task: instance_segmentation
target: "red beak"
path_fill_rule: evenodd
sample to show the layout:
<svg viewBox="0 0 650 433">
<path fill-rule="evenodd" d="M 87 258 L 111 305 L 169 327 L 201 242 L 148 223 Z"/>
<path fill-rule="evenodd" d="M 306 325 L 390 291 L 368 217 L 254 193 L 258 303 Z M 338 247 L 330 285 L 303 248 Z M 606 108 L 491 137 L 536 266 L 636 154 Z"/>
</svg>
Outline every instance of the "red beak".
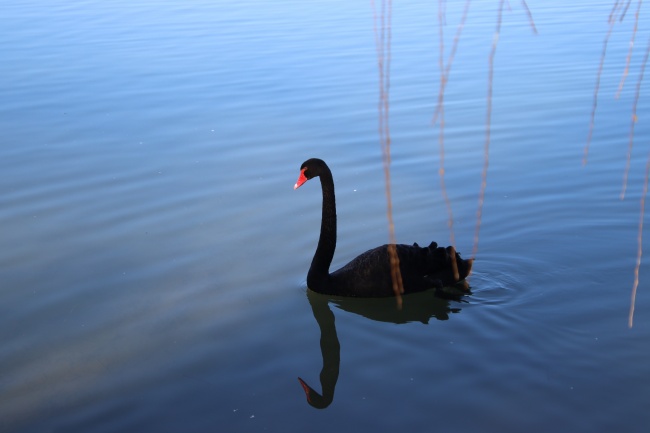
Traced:
<svg viewBox="0 0 650 433">
<path fill-rule="evenodd" d="M 308 180 L 304 174 L 305 169 L 304 167 L 301 171 L 298 179 L 294 186 L 294 190 L 298 188 Z"/>
</svg>

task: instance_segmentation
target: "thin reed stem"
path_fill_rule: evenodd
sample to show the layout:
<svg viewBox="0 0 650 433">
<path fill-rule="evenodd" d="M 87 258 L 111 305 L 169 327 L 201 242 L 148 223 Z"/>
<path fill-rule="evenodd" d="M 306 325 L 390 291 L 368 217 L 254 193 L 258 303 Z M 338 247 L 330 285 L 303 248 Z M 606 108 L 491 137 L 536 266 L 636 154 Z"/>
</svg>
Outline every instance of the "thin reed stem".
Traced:
<svg viewBox="0 0 650 433">
<path fill-rule="evenodd" d="M 618 5 L 618 0 L 610 13 L 609 28 L 604 40 L 600 61 L 596 77 L 596 82 L 594 91 L 594 95 L 588 134 L 586 144 L 584 148 L 582 166 L 586 165 L 588 160 L 588 155 L 595 125 L 595 118 L 598 100 L 598 95 L 600 86 L 600 82 L 609 39 L 611 35 L 615 21 L 612 17 Z"/>
<path fill-rule="evenodd" d="M 466 0 L 462 17 L 457 29 L 449 56 L 445 67 L 444 74 L 441 74 L 441 83 L 438 98 L 438 102 L 432 120 L 432 124 L 436 125 L 442 105 L 442 101 L 444 97 L 444 92 L 447 85 L 451 67 L 454 59 L 461 33 L 462 33 L 468 13 L 471 0 Z"/>
<path fill-rule="evenodd" d="M 492 95 L 493 91 L 494 59 L 500 34 L 503 12 L 504 0 L 501 0 L 499 4 L 497 22 L 495 33 L 493 39 L 492 48 L 489 57 L 488 87 L 487 98 L 486 129 L 484 147 L 484 160 L 478 204 L 477 215 L 477 219 L 474 237 L 474 243 L 472 252 L 472 256 L 475 257 L 478 250 L 478 246 L 483 207 L 487 182 L 487 176 L 489 164 L 489 150 L 491 138 Z"/>
<path fill-rule="evenodd" d="M 629 139 L 628 150 L 627 154 L 623 180 L 623 185 L 620 197 L 622 201 L 625 196 L 627 185 L 634 139 L 634 131 L 637 120 L 637 107 L 646 64 L 647 64 L 650 52 L 650 39 L 649 39 L 644 58 L 640 70 L 639 76 L 636 87 L 635 97 L 633 103 Z"/>
<path fill-rule="evenodd" d="M 522 0 L 521 2 L 529 20 L 529 22 L 533 32 L 536 34 L 538 34 L 534 21 L 532 14 L 525 0 Z"/>
<path fill-rule="evenodd" d="M 439 126 L 439 138 L 440 164 L 439 173 L 442 193 L 445 203 L 448 215 L 448 226 L 450 233 L 450 239 L 451 245 L 455 247 L 455 237 L 453 227 L 453 213 L 450 199 L 447 193 L 444 175 L 445 174 L 444 163 L 445 152 L 444 147 L 444 129 L 445 125 L 444 112 L 444 90 L 447 78 L 444 59 L 444 7 L 443 0 L 439 0 L 438 4 L 439 34 L 439 60 L 440 78 L 439 101 L 439 116 L 438 120 Z"/>
<path fill-rule="evenodd" d="M 635 21 L 633 30 L 629 44 L 628 54 L 627 55 L 625 68 L 615 97 L 618 99 L 621 93 L 628 74 L 631 61 L 632 54 L 635 41 L 635 37 L 638 29 L 638 25 L 641 6 L 642 4 L 642 0 L 639 0 L 637 8 L 635 15 Z M 627 5 L 626 8 L 627 11 Z"/>
<path fill-rule="evenodd" d="M 615 14 L 620 4 L 620 0 L 616 0 L 616 1 L 610 13 L 608 20 L 609 23 L 611 23 L 615 20 L 616 20 Z M 623 13 L 620 18 L 622 19 L 624 15 Z M 628 0 L 629 3 L 630 0 Z"/>
<path fill-rule="evenodd" d="M 391 61 L 391 30 L 392 0 L 382 0 L 380 18 L 378 23 L 377 10 L 374 0 L 371 0 L 375 39 L 377 51 L 380 89 L 378 106 L 379 116 L 379 132 L 385 178 L 385 189 L 387 201 L 387 216 L 389 231 L 389 245 L 388 250 L 393 288 L 396 298 L 397 307 L 401 309 L 402 305 L 403 284 L 399 266 L 399 259 L 395 245 L 396 241 L 392 209 L 390 170 L 391 159 L 390 150 L 391 139 L 390 135 L 389 118 L 390 65 Z"/>
<path fill-rule="evenodd" d="M 640 210 L 639 225 L 637 239 L 637 251 L 636 264 L 634 270 L 634 279 L 631 296 L 630 308 L 628 318 L 628 324 L 629 328 L 633 328 L 636 295 L 639 281 L 639 272 L 641 263 L 642 253 L 643 226 L 645 207 L 645 200 L 647 195 L 650 172 L 650 153 L 646 165 L 645 181 L 640 201 Z"/>
<path fill-rule="evenodd" d="M 628 0 L 623 10 L 619 19 L 620 22 L 622 22 L 626 14 L 628 9 L 631 2 L 631 0 Z"/>
</svg>

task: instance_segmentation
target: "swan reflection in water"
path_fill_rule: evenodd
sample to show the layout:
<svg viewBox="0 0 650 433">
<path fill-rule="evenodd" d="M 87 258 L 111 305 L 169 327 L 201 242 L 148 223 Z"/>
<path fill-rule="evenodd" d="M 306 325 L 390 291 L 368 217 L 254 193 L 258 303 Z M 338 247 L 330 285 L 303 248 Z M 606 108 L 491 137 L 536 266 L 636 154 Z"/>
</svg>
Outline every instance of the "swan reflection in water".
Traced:
<svg viewBox="0 0 650 433">
<path fill-rule="evenodd" d="M 320 345 L 323 362 L 320 378 L 322 393 L 317 392 L 302 379 L 298 379 L 305 393 L 308 404 L 315 408 L 323 409 L 328 407 L 333 401 L 335 388 L 339 375 L 340 359 L 340 345 L 335 324 L 335 317 L 329 305 L 331 303 L 342 310 L 358 314 L 372 320 L 402 324 L 416 321 L 427 324 L 432 317 L 438 320 L 448 320 L 451 314 L 460 312 L 460 308 L 450 306 L 450 300 L 461 301 L 461 297 L 457 293 L 467 294 L 470 288 L 464 280 L 456 293 L 453 288 L 446 288 L 446 292 L 432 290 L 408 295 L 403 298 L 403 304 L 401 310 L 396 307 L 395 298 L 355 298 L 330 296 L 317 293 L 307 289 L 307 295 L 312 311 L 320 329 Z"/>
</svg>

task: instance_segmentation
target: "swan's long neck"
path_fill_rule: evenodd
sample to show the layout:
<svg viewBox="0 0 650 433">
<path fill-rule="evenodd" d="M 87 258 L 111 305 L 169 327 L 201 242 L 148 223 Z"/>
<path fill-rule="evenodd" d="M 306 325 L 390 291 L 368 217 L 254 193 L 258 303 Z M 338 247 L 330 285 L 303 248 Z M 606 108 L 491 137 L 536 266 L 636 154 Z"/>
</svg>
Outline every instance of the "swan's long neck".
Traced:
<svg viewBox="0 0 650 433">
<path fill-rule="evenodd" d="M 307 279 L 308 286 L 314 290 L 319 291 L 319 286 L 325 283 L 329 277 L 329 268 L 333 258 L 336 246 L 337 228 L 336 206 L 335 201 L 334 185 L 332 175 L 328 168 L 320 176 L 323 200 L 322 205 L 322 215 L 320 236 L 317 248 L 311 264 Z"/>
</svg>

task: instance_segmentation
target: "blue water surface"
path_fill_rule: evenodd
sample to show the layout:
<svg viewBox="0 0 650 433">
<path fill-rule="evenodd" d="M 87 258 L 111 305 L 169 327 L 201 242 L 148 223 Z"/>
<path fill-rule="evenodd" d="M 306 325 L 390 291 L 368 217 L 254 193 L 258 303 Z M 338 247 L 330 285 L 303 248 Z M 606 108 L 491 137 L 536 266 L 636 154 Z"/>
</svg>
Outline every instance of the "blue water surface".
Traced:
<svg viewBox="0 0 650 433">
<path fill-rule="evenodd" d="M 650 274 L 646 257 L 641 255 L 633 328 L 628 321 L 640 233 L 641 210 L 650 135 L 647 78 L 639 84 L 650 28 L 645 4 L 640 11 L 626 83 L 617 99 L 639 3 L 631 2 L 623 20 L 615 21 L 606 46 L 587 165 L 582 165 L 612 1 L 527 1 L 535 30 L 522 2 L 504 2 L 499 37 L 495 39 L 500 1 L 471 2 L 445 89 L 443 152 L 439 124 L 432 123 L 440 88 L 439 3 L 419 1 L 383 3 L 334 0 L 295 1 L 29 1 L 0 5 L 0 131 L 0 342 L 0 432 L 350 431 L 645 432 L 650 422 L 647 408 L 650 397 Z M 402 311 L 393 300 L 330 299 L 308 292 L 305 280 L 319 234 L 321 197 L 317 179 L 293 191 L 301 162 L 313 156 L 327 160 L 336 181 L 339 234 L 333 269 L 389 239 L 380 125 L 380 61 L 388 62 L 388 48 L 378 49 L 382 21 L 391 24 L 388 117 L 391 146 L 391 201 L 397 242 L 454 244 L 465 258 L 474 254 L 483 167 L 488 166 L 474 271 L 469 281 L 473 294 L 458 301 L 438 299 L 431 292 L 405 297 Z M 443 2 L 443 61 L 448 60 L 465 2 Z M 308 405 L 298 376 L 328 400 L 323 410 Z M 632 126 L 634 131 L 625 198 L 620 200 Z M 488 105 L 491 49 L 494 43 L 492 98 Z M 489 106 L 491 118 L 486 162 L 486 122 Z"/>
</svg>

